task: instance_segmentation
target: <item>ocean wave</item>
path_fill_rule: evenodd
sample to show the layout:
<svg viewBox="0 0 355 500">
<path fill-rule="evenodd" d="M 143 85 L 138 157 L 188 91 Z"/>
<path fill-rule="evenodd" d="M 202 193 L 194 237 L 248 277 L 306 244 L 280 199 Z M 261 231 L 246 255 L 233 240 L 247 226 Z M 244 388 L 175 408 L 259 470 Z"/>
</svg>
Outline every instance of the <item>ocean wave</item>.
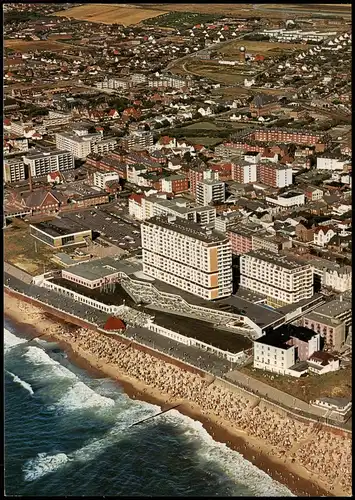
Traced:
<svg viewBox="0 0 355 500">
<path fill-rule="evenodd" d="M 5 350 L 7 350 L 17 345 L 27 342 L 27 340 L 19 337 L 15 335 L 11 332 L 8 329 L 4 328 L 4 344 Z"/>
<path fill-rule="evenodd" d="M 70 460 L 68 456 L 64 453 L 59 453 L 54 455 L 50 455 L 46 453 L 40 453 L 33 459 L 31 459 L 26 462 L 23 468 L 24 477 L 25 481 L 30 482 L 34 481 L 48 474 L 57 470 L 64 465 Z"/>
<path fill-rule="evenodd" d="M 77 381 L 74 385 L 70 387 L 67 391 L 54 406 L 62 408 L 66 410 L 74 410 L 95 407 L 106 408 L 115 406 L 115 401 L 110 398 L 102 396 L 94 391 L 82 381 Z"/>
<path fill-rule="evenodd" d="M 53 377 L 61 377 L 70 379 L 74 380 L 78 378 L 76 375 L 57 361 L 51 358 L 42 348 L 33 346 L 29 346 L 24 354 L 24 357 L 33 364 L 41 366 L 46 365 L 51 367 L 51 370 L 46 373 L 46 376 Z"/>
<path fill-rule="evenodd" d="M 17 383 L 23 387 L 25 389 L 32 395 L 34 394 L 34 392 L 30 384 L 23 380 L 13 373 L 6 370 L 6 374 L 7 373 L 12 377 L 13 381 Z"/>
<path fill-rule="evenodd" d="M 287 487 L 274 480 L 265 472 L 259 469 L 237 452 L 228 448 L 226 444 L 217 442 L 210 436 L 201 423 L 181 414 L 176 410 L 173 410 L 161 416 L 162 420 L 174 426 L 179 426 L 188 442 L 192 443 L 194 442 L 198 443 L 197 453 L 203 463 L 209 462 L 218 464 L 223 471 L 237 484 L 243 484 L 252 494 L 252 496 L 269 496 L 273 497 L 282 496 L 295 496 Z"/>
</svg>

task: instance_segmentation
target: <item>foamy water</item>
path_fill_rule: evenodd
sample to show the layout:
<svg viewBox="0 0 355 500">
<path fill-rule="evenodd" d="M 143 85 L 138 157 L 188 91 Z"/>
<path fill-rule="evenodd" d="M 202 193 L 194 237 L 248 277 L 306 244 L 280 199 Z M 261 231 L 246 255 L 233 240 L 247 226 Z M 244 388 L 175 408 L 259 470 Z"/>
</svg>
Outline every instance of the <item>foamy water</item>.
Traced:
<svg viewBox="0 0 355 500">
<path fill-rule="evenodd" d="M 7 443 L 6 474 L 5 482 L 7 494 L 28 495 L 104 495 L 219 496 L 293 496 L 289 490 L 225 445 L 214 441 L 200 423 L 173 410 L 138 426 L 132 424 L 160 412 L 159 406 L 129 399 L 115 383 L 106 379 L 92 379 L 83 372 L 73 372 L 70 364 L 63 365 L 52 357 L 51 353 L 38 346 L 19 345 L 25 342 L 10 331 L 5 331 L 5 347 L 18 346 L 5 352 L 6 375 L 6 429 L 11 429 L 11 433 L 4 435 Z M 23 398 L 24 393 L 35 396 Z"/>
</svg>

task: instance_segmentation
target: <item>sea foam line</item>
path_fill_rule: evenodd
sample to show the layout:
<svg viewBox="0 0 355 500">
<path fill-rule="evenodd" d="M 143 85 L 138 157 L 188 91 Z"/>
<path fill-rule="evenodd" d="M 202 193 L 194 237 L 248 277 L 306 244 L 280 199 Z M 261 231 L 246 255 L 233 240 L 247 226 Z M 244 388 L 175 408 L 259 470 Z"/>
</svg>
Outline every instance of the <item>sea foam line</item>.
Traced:
<svg viewBox="0 0 355 500">
<path fill-rule="evenodd" d="M 14 382 L 19 384 L 20 385 L 25 389 L 32 395 L 34 394 L 34 392 L 31 385 L 27 382 L 23 380 L 19 377 L 11 372 L 7 370 L 6 369 L 6 373 L 8 373 L 12 378 Z"/>
<path fill-rule="evenodd" d="M 5 350 L 7 350 L 14 346 L 22 344 L 27 342 L 27 340 L 22 338 L 18 337 L 7 329 L 5 327 L 4 329 L 4 344 Z"/>
<path fill-rule="evenodd" d="M 187 440 L 192 442 L 197 440 L 200 444 L 197 453 L 200 458 L 203 462 L 217 463 L 234 482 L 244 484 L 246 488 L 252 491 L 253 496 L 269 496 L 273 497 L 282 496 L 295 496 L 287 487 L 276 481 L 265 472 L 259 469 L 254 465 L 243 457 L 239 452 L 232 450 L 224 443 L 216 442 L 199 421 L 181 414 L 176 410 L 172 410 L 158 418 L 174 426 L 182 426 Z"/>
<path fill-rule="evenodd" d="M 64 465 L 70 460 L 68 456 L 64 453 L 59 453 L 54 455 L 50 455 L 46 453 L 39 453 L 35 458 L 28 460 L 25 464 L 23 468 L 24 476 L 25 481 L 30 482 L 34 481 L 48 474 L 57 470 Z"/>
</svg>

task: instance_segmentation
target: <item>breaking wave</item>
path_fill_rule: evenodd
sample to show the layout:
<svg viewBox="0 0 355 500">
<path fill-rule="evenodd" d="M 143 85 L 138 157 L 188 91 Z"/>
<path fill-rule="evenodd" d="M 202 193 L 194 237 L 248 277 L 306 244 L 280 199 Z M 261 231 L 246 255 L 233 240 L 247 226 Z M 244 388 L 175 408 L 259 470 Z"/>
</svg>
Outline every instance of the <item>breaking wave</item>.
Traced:
<svg viewBox="0 0 355 500">
<path fill-rule="evenodd" d="M 57 470 L 64 465 L 70 460 L 65 453 L 59 453 L 54 455 L 50 455 L 46 453 L 40 453 L 33 459 L 31 459 L 26 462 L 23 468 L 24 476 L 25 481 L 29 482 L 34 481 L 48 474 Z"/>
<path fill-rule="evenodd" d="M 23 387 L 25 389 L 32 395 L 34 394 L 34 392 L 30 384 L 23 380 L 13 373 L 6 370 L 6 374 L 7 373 L 12 377 L 13 381 L 17 383 Z"/>
</svg>

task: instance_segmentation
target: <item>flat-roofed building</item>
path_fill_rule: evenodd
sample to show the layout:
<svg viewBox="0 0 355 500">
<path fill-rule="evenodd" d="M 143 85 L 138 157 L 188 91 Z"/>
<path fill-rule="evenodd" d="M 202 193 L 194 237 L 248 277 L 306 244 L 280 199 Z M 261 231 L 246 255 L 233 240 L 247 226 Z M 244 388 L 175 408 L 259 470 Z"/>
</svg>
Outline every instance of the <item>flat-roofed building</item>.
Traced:
<svg viewBox="0 0 355 500">
<path fill-rule="evenodd" d="M 279 255 L 269 251 L 263 250 L 255 250 L 240 256 L 240 285 L 243 287 L 267 296 L 267 301 L 270 306 L 277 307 L 298 302 L 313 296 L 313 272 L 310 264 L 304 264 L 287 256 Z"/>
<path fill-rule="evenodd" d="M 83 229 L 81 225 L 69 219 L 64 217 L 45 222 L 30 224 L 30 233 L 33 237 L 50 246 L 53 248 L 58 248 L 85 243 L 92 239 L 92 231 L 89 229 Z"/>
<path fill-rule="evenodd" d="M 26 175 L 25 165 L 22 158 L 18 157 L 16 158 L 5 158 L 3 163 L 4 169 L 4 183 L 18 182 L 26 179 Z"/>
<path fill-rule="evenodd" d="M 326 345 L 338 352 L 344 344 L 347 335 L 351 329 L 352 325 L 352 307 L 350 302 L 335 299 L 324 304 L 303 316 L 302 321 L 302 325 L 320 334 L 324 338 Z"/>
<path fill-rule="evenodd" d="M 232 256 L 231 245 L 228 238 L 212 230 L 206 230 L 197 224 L 171 216 L 169 217 L 155 217 L 142 223 L 141 227 L 142 241 L 143 272 L 154 278 L 208 300 L 229 296 L 232 292 Z"/>
<path fill-rule="evenodd" d="M 73 170 L 75 166 L 74 157 L 70 151 L 62 150 L 54 150 L 47 152 L 37 152 L 33 154 L 26 153 L 23 157 L 24 164 L 27 165 L 31 172 L 31 177 L 37 177 L 46 175 L 53 172 Z"/>
</svg>

